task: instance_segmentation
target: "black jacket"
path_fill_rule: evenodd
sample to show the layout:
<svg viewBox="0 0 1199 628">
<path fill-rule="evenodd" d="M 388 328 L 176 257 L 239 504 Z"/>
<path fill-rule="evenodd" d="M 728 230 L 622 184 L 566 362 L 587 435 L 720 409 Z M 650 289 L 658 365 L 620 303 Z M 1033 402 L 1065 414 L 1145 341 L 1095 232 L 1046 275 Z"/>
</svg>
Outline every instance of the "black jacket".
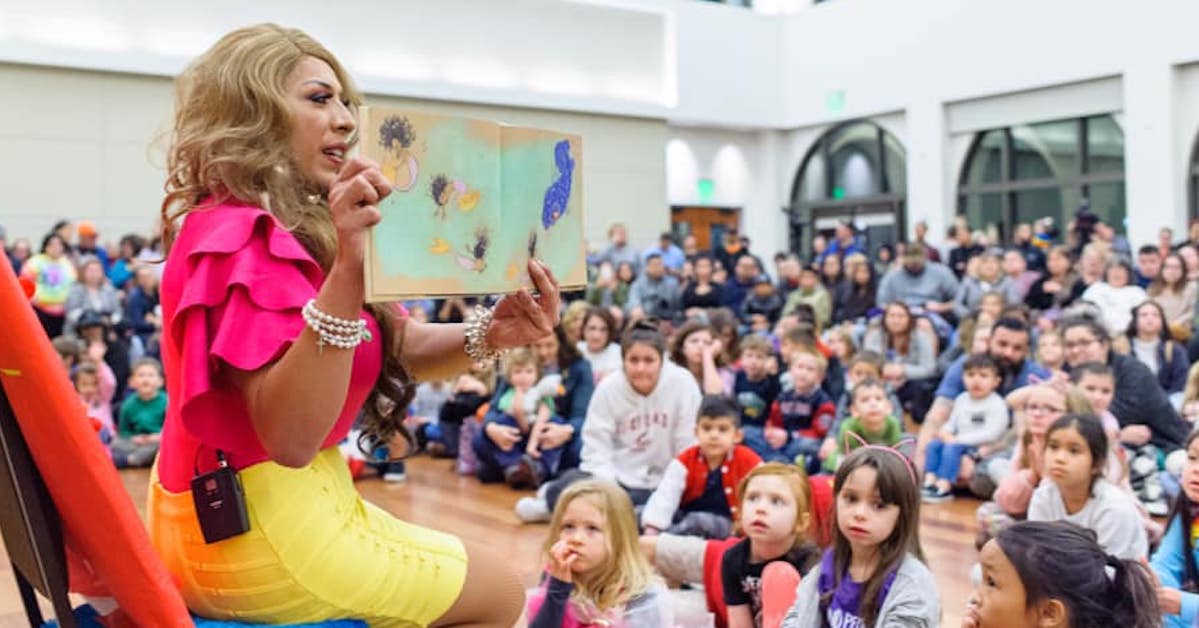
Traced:
<svg viewBox="0 0 1199 628">
<path fill-rule="evenodd" d="M 1159 384 L 1156 376 L 1143 364 L 1134 357 L 1112 352 L 1109 358 L 1109 364 L 1114 371 L 1115 387 L 1114 396 L 1110 409 L 1121 427 L 1132 425 L 1144 425 L 1150 428 L 1152 434 L 1150 442 L 1167 453 L 1181 448 L 1189 433 L 1189 426 L 1176 412 Z"/>
</svg>

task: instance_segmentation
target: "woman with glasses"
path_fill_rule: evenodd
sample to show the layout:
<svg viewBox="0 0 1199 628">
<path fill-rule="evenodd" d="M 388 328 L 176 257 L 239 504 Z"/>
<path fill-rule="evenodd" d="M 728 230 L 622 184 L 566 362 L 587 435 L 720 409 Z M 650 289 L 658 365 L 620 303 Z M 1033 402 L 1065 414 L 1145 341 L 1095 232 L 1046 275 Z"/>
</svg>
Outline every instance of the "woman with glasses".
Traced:
<svg viewBox="0 0 1199 628">
<path fill-rule="evenodd" d="M 1121 441 L 1127 445 L 1138 446 L 1151 443 L 1167 454 L 1180 450 L 1188 434 L 1188 425 L 1178 416 L 1151 370 L 1133 356 L 1116 353 L 1111 350 L 1111 339 L 1105 326 L 1091 319 L 1074 319 L 1065 321 L 1062 327 L 1065 358 L 1069 368 L 1088 362 L 1097 362 L 1109 365 L 1114 371 L 1116 386 L 1110 410 L 1121 425 Z M 1181 469 L 1181 458 L 1177 464 Z"/>
</svg>

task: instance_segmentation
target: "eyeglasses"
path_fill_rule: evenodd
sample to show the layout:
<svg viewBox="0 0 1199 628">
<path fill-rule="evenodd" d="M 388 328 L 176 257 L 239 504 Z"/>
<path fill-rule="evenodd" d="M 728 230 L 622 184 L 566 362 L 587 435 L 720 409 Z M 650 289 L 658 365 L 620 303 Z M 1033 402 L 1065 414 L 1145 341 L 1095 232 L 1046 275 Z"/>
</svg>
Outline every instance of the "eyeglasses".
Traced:
<svg viewBox="0 0 1199 628">
<path fill-rule="evenodd" d="M 1065 412 L 1064 408 L 1049 405 L 1037 404 L 1028 404 L 1025 408 L 1025 412 L 1032 414 L 1062 414 Z"/>
<path fill-rule="evenodd" d="M 1085 340 L 1068 341 L 1063 343 L 1063 345 L 1067 350 L 1071 350 L 1091 345 L 1099 341 L 1095 338 L 1090 338 Z"/>
</svg>

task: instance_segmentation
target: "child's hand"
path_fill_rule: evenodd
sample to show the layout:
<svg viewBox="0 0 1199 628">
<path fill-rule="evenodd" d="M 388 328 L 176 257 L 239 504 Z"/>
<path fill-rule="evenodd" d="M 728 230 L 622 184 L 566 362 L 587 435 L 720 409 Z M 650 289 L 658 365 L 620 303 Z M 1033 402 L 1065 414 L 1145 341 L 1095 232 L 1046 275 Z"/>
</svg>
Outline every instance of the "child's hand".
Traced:
<svg viewBox="0 0 1199 628">
<path fill-rule="evenodd" d="M 1120 435 L 1121 441 L 1126 444 L 1137 446 L 1142 446 L 1150 441 L 1152 434 L 1149 428 L 1143 425 L 1129 425 L 1122 428 Z"/>
<path fill-rule="evenodd" d="M 540 459 L 541 453 L 538 448 L 536 441 L 531 440 L 526 448 L 526 453 L 531 457 L 535 459 Z"/>
<path fill-rule="evenodd" d="M 764 431 L 764 438 L 771 447 L 775 449 L 779 449 L 786 445 L 788 439 L 787 436 L 787 432 L 782 428 L 767 426 Z"/>
<path fill-rule="evenodd" d="M 818 458 L 821 460 L 825 460 L 834 454 L 837 448 L 836 441 L 831 438 L 826 438 L 822 443 L 818 453 Z"/>
<path fill-rule="evenodd" d="M 573 574 L 571 569 L 574 563 L 577 559 L 578 555 L 570 549 L 565 541 L 559 540 L 551 548 L 550 553 L 550 563 L 547 568 L 547 570 L 551 576 L 563 582 L 572 582 Z"/>
</svg>

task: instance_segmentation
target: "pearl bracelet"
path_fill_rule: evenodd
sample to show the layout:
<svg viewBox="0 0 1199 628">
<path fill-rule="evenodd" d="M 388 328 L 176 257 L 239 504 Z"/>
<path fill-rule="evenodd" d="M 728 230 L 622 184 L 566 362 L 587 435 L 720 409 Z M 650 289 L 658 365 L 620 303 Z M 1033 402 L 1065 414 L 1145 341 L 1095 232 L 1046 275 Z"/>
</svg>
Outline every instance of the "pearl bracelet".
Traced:
<svg viewBox="0 0 1199 628">
<path fill-rule="evenodd" d="M 493 319 L 494 309 L 484 307 L 476 304 L 471 314 L 467 318 L 464 349 L 467 356 L 474 362 L 490 362 L 496 360 L 503 356 L 503 351 L 491 347 L 486 340 L 486 335 Z"/>
<path fill-rule="evenodd" d="M 366 321 L 362 319 L 355 320 L 338 318 L 321 311 L 315 306 L 315 299 L 311 299 L 303 306 L 301 314 L 306 324 L 318 337 L 317 341 L 318 349 L 322 352 L 325 345 L 329 345 L 343 349 L 353 349 L 364 341 L 370 341 L 371 335 L 366 325 Z"/>
</svg>

